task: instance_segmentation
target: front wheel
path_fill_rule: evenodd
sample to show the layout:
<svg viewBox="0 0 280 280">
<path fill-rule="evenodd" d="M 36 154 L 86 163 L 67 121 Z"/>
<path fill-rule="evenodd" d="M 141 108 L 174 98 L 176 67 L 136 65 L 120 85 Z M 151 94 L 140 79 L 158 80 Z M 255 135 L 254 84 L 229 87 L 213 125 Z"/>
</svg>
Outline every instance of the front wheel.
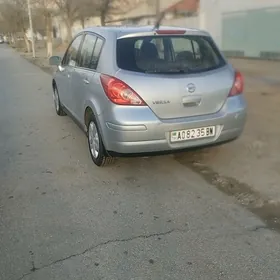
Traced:
<svg viewBox="0 0 280 280">
<path fill-rule="evenodd" d="M 61 116 L 65 116 L 67 114 L 64 111 L 60 101 L 59 95 L 58 91 L 56 87 L 54 87 L 53 92 L 53 96 L 54 104 L 57 115 Z"/>
<path fill-rule="evenodd" d="M 99 167 L 111 164 L 114 160 L 114 158 L 110 157 L 107 152 L 105 148 L 102 140 L 101 135 L 97 126 L 95 119 L 92 117 L 89 122 L 88 125 L 87 131 L 89 132 L 87 133 L 88 139 L 88 144 L 91 157 L 94 163 Z"/>
</svg>

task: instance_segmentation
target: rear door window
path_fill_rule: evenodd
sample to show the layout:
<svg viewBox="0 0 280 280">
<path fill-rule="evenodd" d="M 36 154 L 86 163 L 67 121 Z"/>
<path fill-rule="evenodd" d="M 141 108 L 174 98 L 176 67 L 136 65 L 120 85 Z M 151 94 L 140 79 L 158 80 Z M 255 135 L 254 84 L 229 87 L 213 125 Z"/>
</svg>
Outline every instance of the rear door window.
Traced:
<svg viewBox="0 0 280 280">
<path fill-rule="evenodd" d="M 98 65 L 99 60 L 104 40 L 100 38 L 95 35 L 91 34 L 87 34 L 84 41 L 83 45 L 81 49 L 81 57 L 79 65 L 80 67 L 93 70 L 96 70 Z"/>
<path fill-rule="evenodd" d="M 93 52 L 96 42 L 97 38 L 95 35 L 87 34 L 85 37 L 81 50 L 81 56 L 79 64 L 80 67 L 90 69 L 95 69 L 93 66 L 92 60 Z"/>
<path fill-rule="evenodd" d="M 204 72 L 224 66 L 225 62 L 215 45 L 210 37 L 193 35 L 173 36 L 156 36 L 134 37 L 118 39 L 117 44 L 117 63 L 119 68 L 132 71 L 148 73 L 160 73 L 164 74 L 175 73 L 193 73 Z"/>
<path fill-rule="evenodd" d="M 100 38 L 97 38 L 97 39 L 93 53 L 92 58 L 92 69 L 97 69 L 98 64 L 102 49 L 104 42 L 104 40 Z"/>
</svg>

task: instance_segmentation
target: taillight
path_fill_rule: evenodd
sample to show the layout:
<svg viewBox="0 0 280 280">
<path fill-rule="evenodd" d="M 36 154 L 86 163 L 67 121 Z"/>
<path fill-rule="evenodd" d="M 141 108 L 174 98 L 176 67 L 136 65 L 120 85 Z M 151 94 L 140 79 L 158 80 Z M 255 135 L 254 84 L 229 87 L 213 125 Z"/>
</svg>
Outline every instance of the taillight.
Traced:
<svg viewBox="0 0 280 280">
<path fill-rule="evenodd" d="M 242 74 L 240 72 L 236 71 L 235 74 L 235 79 L 231 90 L 229 94 L 229 97 L 238 95 L 243 93 L 244 85 L 244 80 Z"/>
<path fill-rule="evenodd" d="M 122 105 L 145 106 L 146 104 L 133 89 L 130 88 L 127 84 L 120 80 L 114 77 L 102 74 L 100 77 L 101 83 L 106 94 L 110 101 L 116 104 L 121 105 Z"/>
<path fill-rule="evenodd" d="M 172 30 L 156 30 L 156 33 L 159 35 L 181 35 L 186 33 L 186 31 L 184 30 L 174 30 L 170 29 Z"/>
</svg>

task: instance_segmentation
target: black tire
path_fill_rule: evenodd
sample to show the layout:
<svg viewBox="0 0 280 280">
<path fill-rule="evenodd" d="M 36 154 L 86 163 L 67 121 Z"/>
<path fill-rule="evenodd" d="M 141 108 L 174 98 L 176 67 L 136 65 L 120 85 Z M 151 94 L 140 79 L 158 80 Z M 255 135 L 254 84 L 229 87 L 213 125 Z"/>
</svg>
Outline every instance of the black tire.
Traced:
<svg viewBox="0 0 280 280">
<path fill-rule="evenodd" d="M 104 146 L 100 132 L 96 121 L 93 115 L 89 118 L 89 120 L 87 126 L 87 135 L 89 151 L 93 162 L 99 167 L 101 167 L 112 164 L 114 162 L 114 158 L 109 155 Z M 93 144 L 90 143 L 94 140 L 95 144 L 98 142 L 98 154 L 94 149 Z M 96 136 L 97 133 L 98 138 L 92 136 Z"/>
<path fill-rule="evenodd" d="M 58 116 L 65 116 L 66 114 L 60 101 L 59 94 L 56 86 L 54 86 L 53 89 L 53 98 L 54 102 L 55 110 Z"/>
</svg>

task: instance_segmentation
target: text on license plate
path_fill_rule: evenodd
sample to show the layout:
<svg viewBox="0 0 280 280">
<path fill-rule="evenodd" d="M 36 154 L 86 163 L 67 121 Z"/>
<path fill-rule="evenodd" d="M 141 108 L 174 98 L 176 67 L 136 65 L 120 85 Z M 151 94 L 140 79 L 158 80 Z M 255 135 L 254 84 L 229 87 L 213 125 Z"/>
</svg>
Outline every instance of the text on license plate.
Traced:
<svg viewBox="0 0 280 280">
<path fill-rule="evenodd" d="M 189 140 L 198 139 L 204 138 L 211 137 L 215 136 L 215 126 L 211 126 L 209 127 L 205 127 L 189 129 L 186 130 L 174 131 L 171 132 L 171 142 L 176 142 Z"/>
</svg>

